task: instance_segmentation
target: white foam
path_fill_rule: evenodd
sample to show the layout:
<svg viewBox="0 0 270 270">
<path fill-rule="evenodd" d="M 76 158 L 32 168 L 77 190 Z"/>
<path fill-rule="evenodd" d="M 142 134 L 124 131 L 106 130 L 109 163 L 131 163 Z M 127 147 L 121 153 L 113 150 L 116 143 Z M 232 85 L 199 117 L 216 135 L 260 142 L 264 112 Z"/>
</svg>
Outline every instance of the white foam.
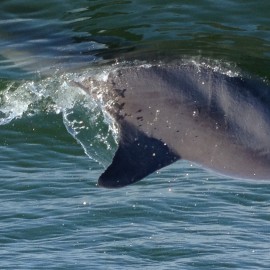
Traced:
<svg viewBox="0 0 270 270">
<path fill-rule="evenodd" d="M 110 162 L 116 145 L 116 133 L 111 131 L 115 128 L 110 119 L 104 118 L 102 107 L 93 99 L 77 86 L 71 83 L 72 81 L 80 79 L 81 74 L 74 74 L 70 73 L 59 76 L 56 75 L 52 77 L 37 81 L 26 81 L 17 86 L 11 83 L 5 90 L 0 93 L 0 125 L 9 124 L 12 120 L 24 117 L 30 117 L 34 115 L 48 113 L 62 114 L 63 118 L 63 122 L 67 130 L 81 145 L 87 155 L 105 166 Z M 102 79 L 104 79 L 104 74 L 101 75 Z"/>
</svg>

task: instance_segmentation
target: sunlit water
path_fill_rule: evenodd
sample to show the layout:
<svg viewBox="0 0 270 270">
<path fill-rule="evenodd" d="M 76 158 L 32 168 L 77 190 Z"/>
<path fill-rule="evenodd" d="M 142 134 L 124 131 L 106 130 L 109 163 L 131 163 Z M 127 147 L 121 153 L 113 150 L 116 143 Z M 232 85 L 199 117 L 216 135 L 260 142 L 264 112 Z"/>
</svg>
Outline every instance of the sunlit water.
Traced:
<svg viewBox="0 0 270 270">
<path fill-rule="evenodd" d="M 167 4 L 162 1 L 25 1 L 8 0 L 0 3 L 0 186 L 0 269 L 136 269 L 140 267 L 147 269 L 270 269 L 270 184 L 266 182 L 253 182 L 220 177 L 187 162 L 178 162 L 155 173 L 138 183 L 119 190 L 109 190 L 96 187 L 98 177 L 110 162 L 117 147 L 117 132 L 112 122 L 103 111 L 102 104 L 94 100 L 73 83 L 87 76 L 101 76 L 123 62 L 182 59 L 200 64 L 208 64 L 222 72 L 247 73 L 260 77 L 267 82 L 270 77 L 269 53 L 270 35 L 269 3 L 254 1 L 171 1 Z"/>
</svg>

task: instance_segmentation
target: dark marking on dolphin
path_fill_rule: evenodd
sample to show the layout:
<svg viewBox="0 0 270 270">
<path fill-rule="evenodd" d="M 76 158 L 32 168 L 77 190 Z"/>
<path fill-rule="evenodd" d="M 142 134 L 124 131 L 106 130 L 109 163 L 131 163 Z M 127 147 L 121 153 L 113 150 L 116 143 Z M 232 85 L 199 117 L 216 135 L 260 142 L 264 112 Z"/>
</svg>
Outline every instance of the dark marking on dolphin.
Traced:
<svg viewBox="0 0 270 270">
<path fill-rule="evenodd" d="M 115 91 L 120 97 L 124 98 L 125 97 L 124 94 L 126 90 L 127 89 L 115 89 Z"/>
<path fill-rule="evenodd" d="M 157 170 L 180 159 L 188 160 L 222 174 L 238 178 L 270 180 L 270 89 L 267 84 L 259 80 L 246 77 L 228 75 L 205 66 L 199 66 L 195 64 L 163 63 L 165 64 L 142 65 L 126 67 L 120 67 L 115 71 L 111 71 L 106 82 L 102 82 L 101 88 L 104 101 L 108 103 L 107 110 L 117 122 L 119 129 L 119 146 L 111 164 L 101 176 L 98 181 L 98 185 L 111 188 L 125 186 L 138 181 Z M 87 79 L 78 84 L 91 92 Z M 106 91 L 103 89 L 104 83 Z"/>
</svg>

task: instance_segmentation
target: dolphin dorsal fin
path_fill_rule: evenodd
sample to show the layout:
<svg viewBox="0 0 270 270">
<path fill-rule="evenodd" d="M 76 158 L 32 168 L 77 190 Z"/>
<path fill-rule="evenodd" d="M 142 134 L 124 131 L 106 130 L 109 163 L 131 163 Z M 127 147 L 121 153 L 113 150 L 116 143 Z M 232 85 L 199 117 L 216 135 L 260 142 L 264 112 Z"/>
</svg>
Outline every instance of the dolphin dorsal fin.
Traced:
<svg viewBox="0 0 270 270">
<path fill-rule="evenodd" d="M 165 143 L 160 140 L 150 137 L 129 125 L 125 125 L 125 127 L 121 126 L 120 133 L 121 134 L 118 148 L 111 164 L 100 177 L 98 181 L 99 186 L 114 188 L 122 187 L 136 182 L 155 171 L 172 163 L 181 158 L 174 153 Z"/>
</svg>

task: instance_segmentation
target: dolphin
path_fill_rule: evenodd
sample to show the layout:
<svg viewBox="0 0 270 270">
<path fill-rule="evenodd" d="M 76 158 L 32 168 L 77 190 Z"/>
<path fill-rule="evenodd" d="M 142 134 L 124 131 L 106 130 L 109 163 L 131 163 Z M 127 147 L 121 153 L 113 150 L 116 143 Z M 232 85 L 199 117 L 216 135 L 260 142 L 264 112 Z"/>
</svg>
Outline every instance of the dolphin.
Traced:
<svg viewBox="0 0 270 270">
<path fill-rule="evenodd" d="M 195 63 L 175 63 L 136 64 L 120 66 L 110 71 L 106 79 L 99 85 L 91 78 L 85 78 L 77 84 L 91 94 L 92 88 L 99 89 L 106 110 L 116 122 L 119 132 L 119 145 L 111 164 L 99 178 L 97 185 L 110 188 L 116 188 L 135 183 L 150 174 L 180 159 L 188 160 L 220 174 L 238 178 L 266 180 L 270 178 L 270 87 L 262 80 L 236 74 L 231 74 L 206 65 L 199 65 Z"/>
</svg>

